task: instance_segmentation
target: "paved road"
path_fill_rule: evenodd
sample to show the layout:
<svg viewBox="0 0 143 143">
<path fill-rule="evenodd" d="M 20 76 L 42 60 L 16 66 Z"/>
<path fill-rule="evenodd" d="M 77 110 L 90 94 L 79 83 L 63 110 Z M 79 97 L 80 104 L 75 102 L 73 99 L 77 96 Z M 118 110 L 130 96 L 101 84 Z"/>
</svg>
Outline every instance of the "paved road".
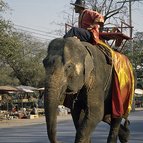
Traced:
<svg viewBox="0 0 143 143">
<path fill-rule="evenodd" d="M 1 128 L 0 131 L 0 143 L 49 143 L 46 132 L 46 127 L 44 123 L 43 124 L 35 125 L 34 123 L 34 125 L 19 127 Z M 131 137 L 129 143 L 143 143 L 143 111 L 135 111 L 137 112 L 132 112 L 130 116 L 131 126 L 130 124 L 131 133 Z M 63 141 L 65 143 L 73 143 L 74 141 L 75 130 L 72 122 L 70 121 L 72 120 L 67 120 L 63 122 L 59 122 L 58 125 L 57 129 L 58 131 L 57 133 L 59 140 Z M 94 132 L 92 137 L 93 143 L 106 143 L 106 140 L 109 129 L 109 126 L 104 123 L 100 123 Z"/>
</svg>

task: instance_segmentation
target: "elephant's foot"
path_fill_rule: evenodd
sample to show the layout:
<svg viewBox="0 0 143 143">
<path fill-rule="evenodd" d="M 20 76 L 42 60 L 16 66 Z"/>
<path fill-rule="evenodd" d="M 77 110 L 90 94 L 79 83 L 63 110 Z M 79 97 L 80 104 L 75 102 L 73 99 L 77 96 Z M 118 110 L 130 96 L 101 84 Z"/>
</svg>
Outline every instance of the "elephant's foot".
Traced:
<svg viewBox="0 0 143 143">
<path fill-rule="evenodd" d="M 130 135 L 130 130 L 126 127 L 122 125 L 120 125 L 119 134 L 119 139 L 121 143 L 128 143 L 128 142 Z"/>
<path fill-rule="evenodd" d="M 112 118 L 111 123 L 109 135 L 107 141 L 107 143 L 117 143 L 117 139 L 120 126 L 120 125 L 122 118 Z"/>
<path fill-rule="evenodd" d="M 117 133 L 116 133 L 113 131 L 111 131 L 108 137 L 107 142 L 108 143 L 117 143 Z"/>
</svg>

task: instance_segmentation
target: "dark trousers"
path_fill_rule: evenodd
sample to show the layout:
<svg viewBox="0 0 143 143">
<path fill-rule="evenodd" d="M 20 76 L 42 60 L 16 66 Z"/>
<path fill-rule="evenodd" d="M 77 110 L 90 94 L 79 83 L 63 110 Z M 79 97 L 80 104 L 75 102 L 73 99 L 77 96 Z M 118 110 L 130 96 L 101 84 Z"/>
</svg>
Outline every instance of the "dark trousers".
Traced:
<svg viewBox="0 0 143 143">
<path fill-rule="evenodd" d="M 91 32 L 87 30 L 82 28 L 72 27 L 64 36 L 64 38 L 76 36 L 79 40 L 80 38 L 80 41 L 90 42 L 91 44 L 92 38 L 92 33 Z"/>
</svg>

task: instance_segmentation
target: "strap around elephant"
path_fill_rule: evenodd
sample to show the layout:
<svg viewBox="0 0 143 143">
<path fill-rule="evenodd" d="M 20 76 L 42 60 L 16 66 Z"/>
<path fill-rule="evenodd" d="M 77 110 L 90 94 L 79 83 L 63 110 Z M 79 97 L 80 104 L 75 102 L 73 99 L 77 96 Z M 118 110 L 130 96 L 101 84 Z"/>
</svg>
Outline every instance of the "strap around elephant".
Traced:
<svg viewBox="0 0 143 143">
<path fill-rule="evenodd" d="M 90 48 L 87 47 L 89 46 L 85 46 L 85 48 L 87 52 L 87 54 L 85 58 L 85 64 L 84 62 L 85 66 L 85 84 L 88 83 L 90 76 L 90 75 L 94 68 L 93 58 L 92 51 L 91 53 Z"/>
<path fill-rule="evenodd" d="M 113 52 L 112 48 L 107 45 L 107 44 L 100 40 L 99 41 L 97 48 L 98 46 L 100 51 L 101 50 L 103 53 L 108 59 L 110 64 L 111 64 L 111 68 L 108 78 L 105 83 L 104 90 L 105 92 L 108 86 L 108 84 L 110 84 L 109 80 L 110 81 L 111 80 L 114 66 L 113 62 L 113 58 L 112 54 Z"/>
</svg>

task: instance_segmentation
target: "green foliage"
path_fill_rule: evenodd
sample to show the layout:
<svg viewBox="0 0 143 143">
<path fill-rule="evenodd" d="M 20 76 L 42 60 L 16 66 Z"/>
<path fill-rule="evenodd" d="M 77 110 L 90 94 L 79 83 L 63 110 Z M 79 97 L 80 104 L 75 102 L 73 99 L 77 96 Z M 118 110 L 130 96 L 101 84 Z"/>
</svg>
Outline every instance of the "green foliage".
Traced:
<svg viewBox="0 0 143 143">
<path fill-rule="evenodd" d="M 124 54 L 128 56 L 131 61 L 135 71 L 137 75 L 138 84 L 136 85 L 139 85 L 143 87 L 143 32 L 138 32 L 134 34 L 136 35 L 135 36 L 131 44 L 131 42 L 128 43 L 124 49 L 125 49 L 124 52 Z"/>
<path fill-rule="evenodd" d="M 42 59 L 45 55 L 44 44 L 36 41 L 29 36 L 21 33 L 14 32 L 10 34 L 12 35 L 10 36 L 8 36 L 3 40 L 1 48 L 1 52 L 0 56 L 2 60 L 2 63 L 6 63 L 4 64 L 7 65 L 12 69 L 11 75 L 19 80 L 20 84 L 24 85 L 39 86 L 39 82 L 43 79 L 44 71 L 42 63 Z"/>
<path fill-rule="evenodd" d="M 11 68 L 10 68 L 7 66 L 0 66 L 0 73 L 1 77 L 0 80 L 0 85 L 8 85 L 6 84 L 11 85 L 16 84 L 17 85 L 19 81 L 17 80 L 19 79 L 15 78 L 11 75 L 12 71 Z"/>
<path fill-rule="evenodd" d="M 0 12 L 1 12 L 5 11 L 8 7 L 8 4 L 6 3 L 2 0 L 0 0 Z"/>
<path fill-rule="evenodd" d="M 44 70 L 42 62 L 43 57 L 45 57 L 45 47 L 46 43 L 43 43 L 35 39 L 31 36 L 24 33 L 16 32 L 16 31 L 12 26 L 11 22 L 7 21 L 2 17 L 1 16 L 0 23 L 0 73 L 1 77 L 0 81 L 0 85 L 4 85 L 8 84 L 13 85 L 21 84 L 24 85 L 28 85 L 37 87 L 38 86 L 42 86 L 44 77 Z M 6 6 L 6 4 L 2 1 L 0 1 L 0 12 L 2 12 Z"/>
</svg>

